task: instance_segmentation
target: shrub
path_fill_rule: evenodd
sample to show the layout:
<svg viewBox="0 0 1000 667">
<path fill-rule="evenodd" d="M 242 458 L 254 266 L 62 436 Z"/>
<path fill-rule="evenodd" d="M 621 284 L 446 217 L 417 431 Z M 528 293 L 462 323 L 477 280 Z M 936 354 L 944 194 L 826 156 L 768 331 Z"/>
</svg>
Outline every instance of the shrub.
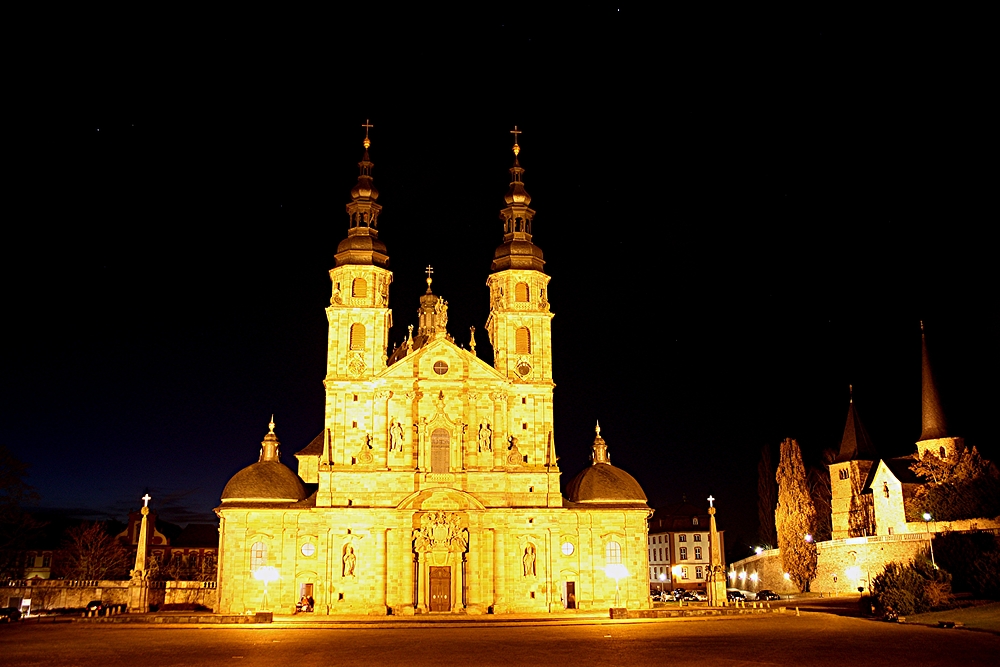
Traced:
<svg viewBox="0 0 1000 667">
<path fill-rule="evenodd" d="M 928 611 L 936 607 L 946 606 L 951 600 L 951 576 L 945 571 L 933 567 L 926 553 L 918 556 L 908 564 L 893 562 L 888 563 L 883 572 L 873 578 L 872 587 L 875 606 L 878 613 L 888 616 L 908 615 Z"/>
</svg>

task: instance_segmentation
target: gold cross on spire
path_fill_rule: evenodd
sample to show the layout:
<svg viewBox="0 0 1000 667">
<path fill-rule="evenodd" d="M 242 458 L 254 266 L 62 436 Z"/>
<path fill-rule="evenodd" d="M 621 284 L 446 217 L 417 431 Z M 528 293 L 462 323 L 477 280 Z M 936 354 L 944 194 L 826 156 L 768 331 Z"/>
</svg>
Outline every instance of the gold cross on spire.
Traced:
<svg viewBox="0 0 1000 667">
<path fill-rule="evenodd" d="M 514 139 L 513 150 L 515 157 L 519 154 L 519 146 L 517 142 L 517 135 L 523 132 L 518 130 L 516 124 L 513 130 L 509 132 L 514 135 Z"/>
<path fill-rule="evenodd" d="M 366 135 L 363 143 L 366 150 L 370 147 L 369 130 L 374 127 L 370 123 L 370 119 L 366 119 L 366 123 L 362 125 L 366 130 Z"/>
</svg>

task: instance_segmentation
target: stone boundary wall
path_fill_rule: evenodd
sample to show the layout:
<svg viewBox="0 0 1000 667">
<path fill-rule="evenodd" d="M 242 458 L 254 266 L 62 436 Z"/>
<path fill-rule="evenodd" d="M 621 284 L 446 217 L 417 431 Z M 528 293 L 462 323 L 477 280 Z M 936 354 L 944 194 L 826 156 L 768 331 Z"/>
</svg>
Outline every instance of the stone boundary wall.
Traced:
<svg viewBox="0 0 1000 667">
<path fill-rule="evenodd" d="M 21 580 L 0 582 L 0 606 L 21 606 L 8 604 L 11 598 L 21 600 L 30 599 L 32 612 L 61 608 L 84 608 L 91 600 L 101 600 L 106 605 L 129 604 L 129 581 Z M 215 609 L 217 604 L 217 582 L 168 582 L 150 581 L 148 603 L 157 605 L 187 603 L 200 604 L 210 609 Z"/>
<path fill-rule="evenodd" d="M 914 532 L 894 535 L 859 537 L 817 542 L 817 575 L 810 585 L 810 591 L 828 594 L 857 594 L 859 586 L 867 590 L 871 579 L 883 571 L 887 562 L 907 562 L 929 546 L 928 532 Z M 793 583 L 784 579 L 784 572 L 779 549 L 773 549 L 733 562 L 728 569 L 728 587 L 753 592 L 763 589 L 770 589 L 780 594 L 799 592 Z M 978 523 L 974 521 L 939 523 L 941 528 Z M 981 532 L 998 533 L 996 528 L 952 532 Z M 979 520 L 979 525 L 997 523 L 991 520 Z"/>
</svg>

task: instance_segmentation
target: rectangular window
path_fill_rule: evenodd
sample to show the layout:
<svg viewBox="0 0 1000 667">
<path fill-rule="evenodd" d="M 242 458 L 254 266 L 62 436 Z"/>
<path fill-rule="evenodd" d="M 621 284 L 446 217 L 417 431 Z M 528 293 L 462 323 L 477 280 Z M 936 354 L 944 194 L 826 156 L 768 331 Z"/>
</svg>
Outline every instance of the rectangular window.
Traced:
<svg viewBox="0 0 1000 667">
<path fill-rule="evenodd" d="M 681 534 L 678 539 L 679 542 L 685 542 L 687 541 L 687 537 L 686 534 Z"/>
<path fill-rule="evenodd" d="M 680 547 L 679 551 L 680 553 L 680 559 L 682 560 L 686 560 L 687 558 L 687 547 Z"/>
<path fill-rule="evenodd" d="M 682 579 L 688 580 L 689 576 L 689 568 L 687 567 L 683 567 L 682 570 Z"/>
<path fill-rule="evenodd" d="M 700 547 L 695 547 L 694 550 L 694 557 L 697 561 L 702 559 L 702 548 Z"/>
<path fill-rule="evenodd" d="M 702 579 L 703 577 L 703 569 L 701 566 L 697 566 L 696 569 L 696 579 Z"/>
<path fill-rule="evenodd" d="M 694 537 L 693 541 L 696 542 L 701 542 L 701 534 L 695 534 Z"/>
</svg>

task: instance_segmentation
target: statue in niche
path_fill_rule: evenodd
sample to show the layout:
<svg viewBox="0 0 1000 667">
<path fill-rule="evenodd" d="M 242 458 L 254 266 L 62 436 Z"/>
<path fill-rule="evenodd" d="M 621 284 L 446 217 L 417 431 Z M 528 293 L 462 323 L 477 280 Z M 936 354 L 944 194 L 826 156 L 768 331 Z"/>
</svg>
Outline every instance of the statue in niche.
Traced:
<svg viewBox="0 0 1000 667">
<path fill-rule="evenodd" d="M 355 552 L 351 544 L 347 544 L 344 548 L 342 577 L 355 577 L 355 571 L 357 559 Z"/>
<path fill-rule="evenodd" d="M 404 434 L 403 428 L 401 423 L 393 418 L 390 423 L 389 431 L 390 439 L 390 451 L 402 451 Z"/>
<path fill-rule="evenodd" d="M 493 433 L 490 424 L 484 421 L 480 426 L 478 436 L 478 451 L 481 452 L 487 451 L 492 452 L 492 441 Z"/>
<path fill-rule="evenodd" d="M 532 577 L 536 576 L 536 569 L 535 565 L 536 557 L 536 553 L 535 546 L 529 542 L 525 548 L 522 559 L 523 571 L 523 576 L 528 577 Z"/>
</svg>

